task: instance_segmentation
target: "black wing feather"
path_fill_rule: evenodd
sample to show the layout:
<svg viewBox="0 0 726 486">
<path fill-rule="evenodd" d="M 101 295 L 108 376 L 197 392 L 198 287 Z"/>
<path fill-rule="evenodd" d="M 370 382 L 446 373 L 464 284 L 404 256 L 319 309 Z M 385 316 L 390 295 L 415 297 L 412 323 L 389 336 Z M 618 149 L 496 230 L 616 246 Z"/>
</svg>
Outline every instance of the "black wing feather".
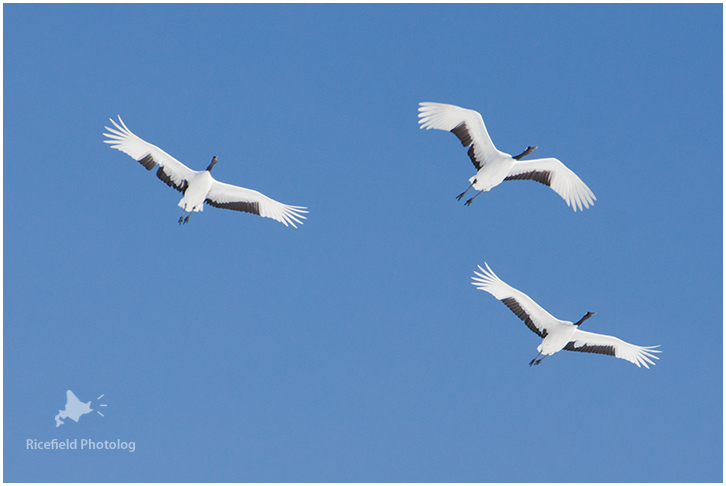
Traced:
<svg viewBox="0 0 726 486">
<path fill-rule="evenodd" d="M 522 308 L 517 300 L 511 297 L 500 300 L 527 325 L 527 327 L 541 337 L 544 338 L 547 336 L 547 330 L 540 331 L 531 319 L 525 310 Z"/>
<path fill-rule="evenodd" d="M 570 351 L 587 352 L 589 353 L 600 354 L 615 356 L 615 347 L 611 345 L 586 345 L 579 347 L 575 347 L 575 341 L 570 341 L 563 349 Z"/>
<path fill-rule="evenodd" d="M 156 174 L 158 178 L 169 186 L 183 193 L 184 194 L 188 187 L 188 181 L 184 179 L 181 184 L 177 184 L 172 181 L 170 176 L 164 171 L 164 167 L 160 166 Z"/>
<path fill-rule="evenodd" d="M 465 122 L 462 122 L 450 131 L 461 141 L 461 142 L 464 147 L 471 145 L 467 153 L 472 162 L 478 171 L 482 165 L 476 158 L 475 153 L 475 146 L 472 142 L 472 138 L 468 128 Z"/>
<path fill-rule="evenodd" d="M 246 202 L 242 201 L 230 202 L 221 203 L 207 198 L 205 202 L 214 207 L 228 209 L 260 215 L 259 206 L 259 202 Z"/>
<path fill-rule="evenodd" d="M 541 183 L 550 187 L 551 183 L 551 171 L 533 171 L 531 172 L 523 173 L 511 176 L 509 176 L 504 179 L 505 181 L 514 180 L 533 180 Z"/>
<path fill-rule="evenodd" d="M 140 163 L 149 171 L 153 169 L 157 164 L 157 163 L 151 155 L 152 154 L 148 154 L 138 161 Z"/>
</svg>

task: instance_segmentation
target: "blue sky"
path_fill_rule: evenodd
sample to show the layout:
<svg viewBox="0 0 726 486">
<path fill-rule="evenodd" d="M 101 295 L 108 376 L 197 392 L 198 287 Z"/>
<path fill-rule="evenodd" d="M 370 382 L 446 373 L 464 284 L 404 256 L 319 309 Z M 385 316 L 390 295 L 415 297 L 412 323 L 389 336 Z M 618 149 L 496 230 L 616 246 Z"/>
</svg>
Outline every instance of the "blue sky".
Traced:
<svg viewBox="0 0 726 486">
<path fill-rule="evenodd" d="M 722 5 L 4 5 L 4 479 L 10 481 L 214 481 L 721 482 L 723 469 L 722 186 Z M 455 200 L 475 171 L 453 134 L 417 129 L 417 104 L 422 101 L 451 103 L 480 111 L 498 149 L 514 154 L 538 144 L 534 157 L 557 157 L 580 176 L 599 198 L 593 208 L 575 213 L 550 189 L 530 181 L 503 183 L 467 207 Z M 197 170 L 218 155 L 214 177 L 311 210 L 304 225 L 296 230 L 266 218 L 208 207 L 180 228 L 179 196 L 128 156 L 102 143 L 104 126 L 118 114 L 135 133 Z M 661 345 L 662 359 L 650 371 L 607 356 L 561 352 L 530 369 L 540 339 L 497 300 L 469 284 L 475 267 L 486 262 L 508 284 L 522 290 L 559 319 L 578 320 L 587 310 L 598 313 L 582 327 L 641 345 Z M 134 441 L 135 451 L 27 450 L 26 440 Z M 81 400 L 107 404 L 103 416 L 93 413 L 55 428 L 54 419 L 70 388 Z"/>
</svg>

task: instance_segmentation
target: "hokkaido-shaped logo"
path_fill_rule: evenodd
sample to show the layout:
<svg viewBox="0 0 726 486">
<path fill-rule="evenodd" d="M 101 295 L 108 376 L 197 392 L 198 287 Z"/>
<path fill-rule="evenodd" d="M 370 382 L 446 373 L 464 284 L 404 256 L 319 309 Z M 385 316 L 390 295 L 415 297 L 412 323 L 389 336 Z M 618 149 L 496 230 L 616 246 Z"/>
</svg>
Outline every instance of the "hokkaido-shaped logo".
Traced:
<svg viewBox="0 0 726 486">
<path fill-rule="evenodd" d="M 67 398 L 66 402 L 65 409 L 59 411 L 59 413 L 55 416 L 56 428 L 65 423 L 62 419 L 70 418 L 76 422 L 78 422 L 81 416 L 88 414 L 94 411 L 91 407 L 91 401 L 83 402 L 77 398 L 75 394 L 69 389 L 66 394 Z M 99 404 L 100 407 L 105 407 L 107 404 Z M 96 411 L 99 415 L 104 416 L 100 411 Z M 103 393 L 97 400 L 103 397 Z"/>
</svg>

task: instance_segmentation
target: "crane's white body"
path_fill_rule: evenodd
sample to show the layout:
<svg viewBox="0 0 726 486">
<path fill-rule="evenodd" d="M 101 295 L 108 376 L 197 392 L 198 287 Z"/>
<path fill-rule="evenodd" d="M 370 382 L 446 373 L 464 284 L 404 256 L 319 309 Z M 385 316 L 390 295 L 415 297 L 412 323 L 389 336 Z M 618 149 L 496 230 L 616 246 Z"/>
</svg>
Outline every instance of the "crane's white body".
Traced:
<svg viewBox="0 0 726 486">
<path fill-rule="evenodd" d="M 188 181 L 189 186 L 185 192 L 183 198 L 179 201 L 178 206 L 182 207 L 187 212 L 192 212 L 203 211 L 204 203 L 211 188 L 215 181 L 210 172 L 206 171 L 195 171 Z"/>
<path fill-rule="evenodd" d="M 556 158 L 546 158 L 521 161 L 495 148 L 480 114 L 475 111 L 448 104 L 421 102 L 419 108 L 420 128 L 450 131 L 458 137 L 464 146 L 471 146 L 468 154 L 478 172 L 468 180 L 475 190 L 486 192 L 507 180 L 531 179 L 551 187 L 556 192 L 576 211 L 593 205 L 596 198 L 592 192 L 577 175 Z"/>
<path fill-rule="evenodd" d="M 302 224 L 302 219 L 306 219 L 303 213 L 307 213 L 307 208 L 282 204 L 256 191 L 216 181 L 211 175 L 210 171 L 217 161 L 217 157 L 213 158 L 212 162 L 205 171 L 196 171 L 189 168 L 156 146 L 141 139 L 129 130 L 119 116 L 119 123 L 111 120 L 115 128 L 104 127 L 111 133 L 103 133 L 109 139 L 104 142 L 136 159 L 148 170 L 153 170 L 158 164 L 157 177 L 171 187 L 184 194 L 178 205 L 189 213 L 203 211 L 204 203 L 217 207 L 247 212 L 274 219 L 286 225 L 296 227 L 295 223 Z"/>
<path fill-rule="evenodd" d="M 580 330 L 579 325 L 593 313 L 588 314 L 576 324 L 555 318 L 524 293 L 513 288 L 497 277 L 485 262 L 486 269 L 478 266 L 480 272 L 475 272 L 472 283 L 479 289 L 489 293 L 509 307 L 529 328 L 543 339 L 537 350 L 543 356 L 551 355 L 563 349 L 567 350 L 609 355 L 630 361 L 639 367 L 642 365 L 648 368 L 648 363 L 655 364 L 651 359 L 660 359 L 652 353 L 660 353 L 661 351 L 653 349 L 659 346 L 645 347 L 633 345 L 614 337 Z"/>
<path fill-rule="evenodd" d="M 571 339 L 577 330 L 577 327 L 570 322 L 558 320 L 558 325 L 549 327 L 552 328 L 537 348 L 538 352 L 544 355 L 551 355 L 563 349 Z"/>
<path fill-rule="evenodd" d="M 507 176 L 510 172 L 516 161 L 508 154 L 502 153 L 502 156 L 495 159 L 490 163 L 483 166 L 469 180 L 475 190 L 487 192 L 504 181 Z"/>
</svg>

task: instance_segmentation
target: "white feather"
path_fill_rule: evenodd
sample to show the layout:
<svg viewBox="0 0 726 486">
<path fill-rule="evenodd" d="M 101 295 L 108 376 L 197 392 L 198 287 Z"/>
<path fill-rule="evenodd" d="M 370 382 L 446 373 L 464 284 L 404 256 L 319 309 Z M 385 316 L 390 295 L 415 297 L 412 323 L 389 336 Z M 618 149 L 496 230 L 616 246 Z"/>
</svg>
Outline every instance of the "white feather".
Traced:
<svg viewBox="0 0 726 486">
<path fill-rule="evenodd" d="M 129 130 L 119 116 L 119 123 L 111 120 L 115 128 L 105 127 L 109 133 L 103 133 L 108 139 L 103 142 L 110 144 L 112 148 L 122 151 L 141 163 L 149 170 L 160 165 L 162 173 L 157 171 L 157 176 L 168 184 L 184 193 L 184 197 L 180 200 L 179 205 L 186 212 L 202 211 L 204 202 L 217 207 L 248 212 L 276 220 L 286 225 L 297 227 L 295 223 L 302 224 L 307 211 L 305 207 L 285 205 L 253 190 L 216 181 L 210 174 L 211 166 L 217 161 L 215 156 L 209 170 L 199 171 L 192 170 L 156 146 L 141 139 Z"/>
<path fill-rule="evenodd" d="M 592 192 L 576 174 L 555 158 L 536 159 L 525 161 L 517 160 L 509 154 L 499 151 L 494 145 L 488 133 L 482 118 L 478 112 L 449 104 L 422 102 L 419 108 L 420 128 L 445 130 L 454 132 L 465 147 L 471 145 L 469 156 L 477 169 L 477 174 L 469 179 L 474 189 L 480 191 L 489 191 L 505 180 L 532 179 L 547 185 L 560 195 L 574 211 L 592 206 L 596 198 Z M 466 202 L 471 204 L 472 198 Z"/>
<path fill-rule="evenodd" d="M 545 356 L 553 354 L 563 349 L 609 355 L 629 361 L 640 367 L 642 365 L 649 369 L 648 364 L 654 365 L 653 359 L 660 359 L 653 353 L 660 353 L 656 346 L 646 347 L 637 346 L 611 336 L 582 331 L 573 322 L 556 319 L 525 294 L 508 285 L 496 276 L 489 266 L 485 263 L 486 270 L 478 265 L 479 270 L 472 279 L 472 283 L 477 289 L 484 290 L 503 302 L 536 333 L 543 337 L 542 343 L 537 348 L 540 353 Z M 534 359 L 530 364 L 538 364 Z M 582 319 L 588 319 L 589 315 Z"/>
</svg>

